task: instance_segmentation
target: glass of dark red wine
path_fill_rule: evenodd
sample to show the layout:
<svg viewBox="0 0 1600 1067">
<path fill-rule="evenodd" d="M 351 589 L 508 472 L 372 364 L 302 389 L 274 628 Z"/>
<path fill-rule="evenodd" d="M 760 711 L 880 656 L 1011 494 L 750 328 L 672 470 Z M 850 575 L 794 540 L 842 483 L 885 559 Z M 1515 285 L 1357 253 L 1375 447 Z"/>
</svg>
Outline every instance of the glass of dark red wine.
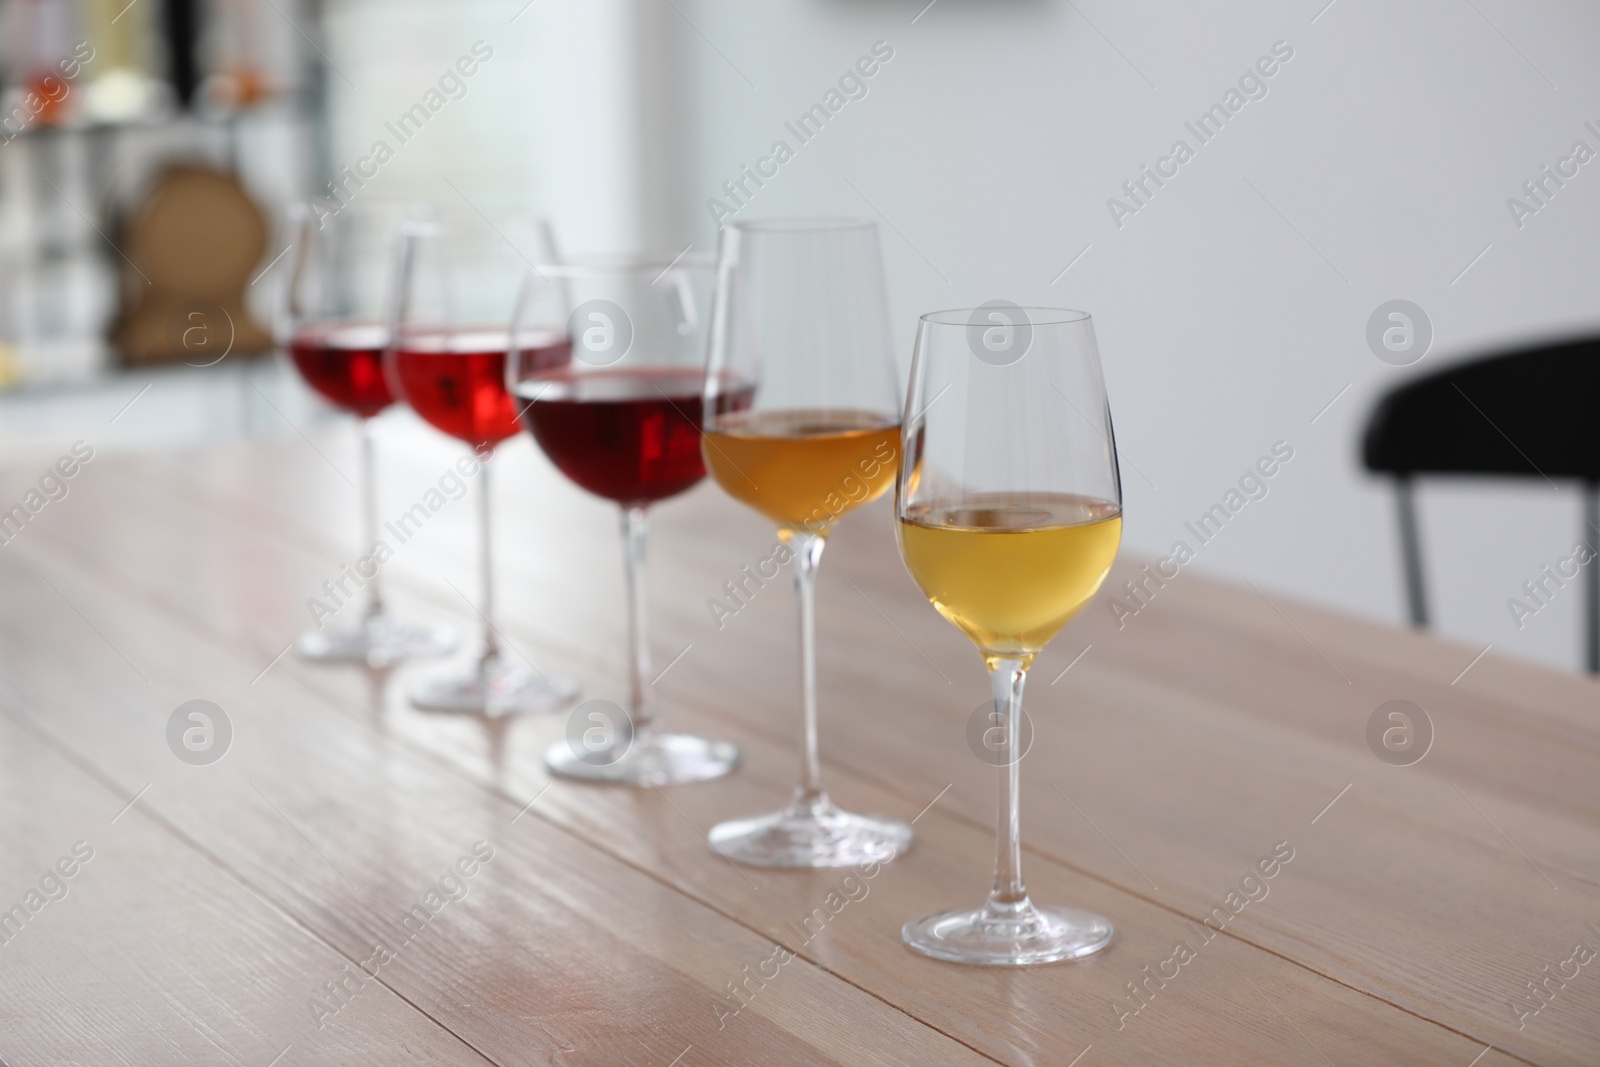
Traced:
<svg viewBox="0 0 1600 1067">
<path fill-rule="evenodd" d="M 700 449 L 706 318 L 712 267 L 711 257 L 666 254 L 576 258 L 540 267 L 531 275 L 516 321 L 555 323 L 570 346 L 571 362 L 551 366 L 536 349 L 514 349 L 508 366 L 511 386 L 534 438 L 559 471 L 582 488 L 620 507 L 629 623 L 629 696 L 626 710 L 600 699 L 579 706 L 586 717 L 545 755 L 551 773 L 584 780 L 642 786 L 702 781 L 723 776 L 735 768 L 740 755 L 733 743 L 659 731 L 648 634 L 647 544 L 651 507 L 700 483 L 706 473 Z M 731 382 L 717 394 L 728 411 L 750 404 L 754 387 Z"/>
<path fill-rule="evenodd" d="M 304 204 L 291 210 L 292 247 L 275 323 L 281 344 L 303 378 L 324 400 L 358 417 L 361 434 L 359 487 L 362 513 L 362 550 L 370 560 L 379 537 L 372 419 L 396 400 L 384 372 L 383 357 L 389 339 L 388 308 L 396 272 L 398 214 L 378 208 L 348 209 L 318 222 Z M 319 616 L 320 628 L 302 633 L 296 642 L 299 654 L 313 661 L 359 663 L 381 670 L 407 660 L 445 655 L 458 644 L 454 631 L 447 627 L 417 625 L 390 613 L 381 592 L 379 567 L 368 577 L 363 570 L 365 604 L 342 620 L 348 601 L 337 599 L 333 616 Z"/>
<path fill-rule="evenodd" d="M 384 367 L 392 388 L 431 426 L 469 445 L 473 455 L 452 469 L 476 468 L 480 537 L 481 589 L 477 610 L 483 622 L 483 649 L 470 668 L 425 679 L 409 690 L 410 703 L 421 710 L 495 717 L 556 711 L 576 699 L 579 687 L 573 680 L 541 671 L 506 654 L 495 620 L 490 471 L 496 446 L 520 431 L 519 407 L 507 389 L 507 355 L 512 345 L 511 321 L 520 274 L 497 235 L 465 220 L 411 219 L 402 226 L 396 310 Z M 559 330 L 527 331 L 518 340 L 519 357 L 533 365 L 554 370 L 570 361 L 570 346 Z"/>
</svg>

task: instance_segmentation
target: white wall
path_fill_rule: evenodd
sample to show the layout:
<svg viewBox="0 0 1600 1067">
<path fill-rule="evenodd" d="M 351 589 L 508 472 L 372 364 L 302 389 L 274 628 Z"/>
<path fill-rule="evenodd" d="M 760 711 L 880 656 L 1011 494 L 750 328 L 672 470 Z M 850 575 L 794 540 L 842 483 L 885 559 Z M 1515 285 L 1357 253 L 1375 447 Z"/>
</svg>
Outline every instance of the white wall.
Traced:
<svg viewBox="0 0 1600 1067">
<path fill-rule="evenodd" d="M 394 153 L 357 197 L 432 201 L 463 207 L 451 183 L 484 211 L 501 214 L 519 202 L 542 200 L 540 159 L 545 129 L 527 121 L 535 94 L 531 12 L 514 24 L 509 21 L 520 5 L 507 0 L 470 0 L 449 6 L 424 2 L 389 3 L 378 0 L 345 0 L 327 5 L 325 50 L 334 69 L 328 74 L 333 162 L 354 167 L 380 140 Z M 465 56 L 476 73 L 463 80 L 466 94 L 446 102 L 415 135 L 404 129 L 404 142 L 390 127 Z M 518 119 L 514 134 L 507 135 L 508 118 Z M 484 42 L 477 57 L 470 50 L 478 40 Z"/>
<path fill-rule="evenodd" d="M 403 201 L 432 200 L 447 208 L 480 210 L 500 225 L 513 216 L 545 214 L 557 222 L 563 246 L 575 251 L 632 248 L 651 238 L 649 217 L 669 214 L 661 199 L 659 123 L 648 121 L 647 105 L 665 106 L 672 96 L 655 87 L 673 84 L 675 73 L 658 69 L 671 58 L 645 47 L 654 17 L 646 0 L 413 0 L 338 0 L 327 8 L 328 55 L 338 71 L 329 77 L 335 162 L 356 163 L 381 138 L 394 149 L 394 157 L 358 195 Z M 443 106 L 403 145 L 388 128 L 476 44 L 491 55 L 466 82 L 466 93 Z"/>
<path fill-rule="evenodd" d="M 1600 121 L 1600 9 L 1579 0 L 1417 0 L 1403 4 L 1315 0 L 1140 0 L 940 0 L 915 20 L 927 0 L 679 0 L 662 47 L 679 51 L 688 72 L 680 240 L 711 248 L 715 229 L 704 200 L 783 137 L 797 152 L 740 215 L 841 212 L 882 218 L 894 315 L 907 356 L 917 313 L 997 298 L 1089 308 L 1096 316 L 1124 461 L 1128 549 L 1160 554 L 1277 439 L 1297 452 L 1264 499 L 1245 508 L 1193 566 L 1351 611 L 1399 620 L 1402 604 L 1391 495 L 1358 469 L 1357 436 L 1375 397 L 1395 383 L 1503 342 L 1595 327 L 1600 278 L 1593 241 L 1600 218 L 1600 162 L 1591 163 L 1519 232 L 1505 200 L 1579 139 L 1600 150 L 1584 120 Z M 1424 488 L 1422 519 L 1435 609 L 1444 633 L 1569 668 L 1578 664 L 1580 593 L 1574 584 L 1519 633 L 1504 602 L 1541 566 L 1568 552 L 1580 529 L 1575 490 L 1534 482 Z M 1186 133 L 1185 128 L 1279 40 L 1295 55 L 1192 161 L 1119 230 L 1105 201 Z M 1363 340 L 1368 314 L 1390 298 L 1415 300 L 1430 314 L 1437 334 L 1431 355 L 1409 370 L 1381 364 Z M 813 142 L 802 146 L 784 129 L 880 38 L 895 49 L 863 100 L 848 104 Z M 1347 385 L 1353 386 L 1314 426 L 1311 419 Z"/>
</svg>

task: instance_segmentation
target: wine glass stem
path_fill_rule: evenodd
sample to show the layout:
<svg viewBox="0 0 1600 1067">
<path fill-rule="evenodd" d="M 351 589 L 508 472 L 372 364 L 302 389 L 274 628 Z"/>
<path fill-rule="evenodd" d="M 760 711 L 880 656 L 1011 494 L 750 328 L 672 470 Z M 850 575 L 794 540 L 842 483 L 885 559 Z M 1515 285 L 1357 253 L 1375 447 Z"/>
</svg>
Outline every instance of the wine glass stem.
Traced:
<svg viewBox="0 0 1600 1067">
<path fill-rule="evenodd" d="M 990 660 L 990 678 L 995 711 L 1004 716 L 1004 732 L 1006 740 L 1006 758 L 999 781 L 996 874 L 989 906 L 1003 908 L 1025 905 L 1028 898 L 1022 881 L 1020 846 L 1020 762 L 1023 752 L 1020 747 L 1024 740 L 1021 724 L 1023 692 L 1026 676 L 1023 660 L 995 658 Z"/>
<path fill-rule="evenodd" d="M 374 434 L 371 417 L 360 417 L 361 449 L 360 472 L 362 504 L 362 553 L 370 553 L 378 541 L 377 488 Z M 384 608 L 379 581 L 379 575 L 376 570 L 366 586 L 367 598 L 365 613 L 369 618 L 380 615 Z"/>
<path fill-rule="evenodd" d="M 498 657 L 500 652 L 497 633 L 494 623 L 494 573 L 492 545 L 490 455 L 481 456 L 478 474 L 479 488 L 478 492 L 480 541 L 481 591 L 481 613 L 484 623 L 483 652 L 482 661 L 486 663 Z"/>
<path fill-rule="evenodd" d="M 654 720 L 656 712 L 653 691 L 648 677 L 651 669 L 648 628 L 648 578 L 647 555 L 649 531 L 649 512 L 646 506 L 635 505 L 622 508 L 621 525 L 624 547 L 624 564 L 627 598 L 630 665 L 630 714 L 634 732 L 647 729 Z"/>
<path fill-rule="evenodd" d="M 822 788 L 818 744 L 818 718 L 816 688 L 814 587 L 816 571 L 825 546 L 825 538 L 818 533 L 796 531 L 790 535 L 789 546 L 794 554 L 794 572 L 799 614 L 804 743 L 800 782 L 792 807 L 814 807 L 827 802 Z"/>
</svg>

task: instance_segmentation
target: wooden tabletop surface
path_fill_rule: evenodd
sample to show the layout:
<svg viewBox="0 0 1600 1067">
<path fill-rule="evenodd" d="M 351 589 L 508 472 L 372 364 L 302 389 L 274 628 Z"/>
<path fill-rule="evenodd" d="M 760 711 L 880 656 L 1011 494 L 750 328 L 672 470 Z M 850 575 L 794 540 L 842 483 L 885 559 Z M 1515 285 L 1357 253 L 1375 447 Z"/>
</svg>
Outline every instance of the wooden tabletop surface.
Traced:
<svg viewBox="0 0 1600 1067">
<path fill-rule="evenodd" d="M 845 807 L 916 819 L 914 847 L 872 876 L 734 868 L 703 841 L 714 821 L 778 807 L 798 773 L 794 595 L 784 573 L 718 622 L 706 602 L 771 551 L 772 531 L 707 484 L 658 508 L 652 559 L 654 647 L 666 725 L 737 741 L 745 762 L 728 780 L 665 790 L 601 788 L 548 779 L 539 754 L 566 734 L 566 714 L 499 724 L 413 712 L 401 690 L 431 663 L 382 674 L 306 664 L 284 648 L 311 620 L 305 601 L 357 556 L 354 433 L 340 426 L 274 441 L 159 456 L 96 454 L 0 553 L 0 1063 L 34 1065 L 584 1064 L 689 1067 L 698 1064 L 1287 1064 L 1588 1065 L 1600 1059 L 1600 799 L 1600 688 L 1592 681 L 1294 603 L 1288 596 L 1183 573 L 1120 627 L 1101 595 L 1038 661 L 1027 694 L 1036 739 L 1023 765 L 1024 872 L 1035 900 L 1099 910 L 1119 929 L 1113 947 L 1088 961 L 1017 970 L 960 967 L 915 956 L 898 939 L 906 918 L 983 899 L 993 862 L 994 771 L 969 751 L 965 728 L 988 692 L 978 656 L 917 592 L 899 562 L 883 501 L 844 521 L 825 554 L 819 584 L 822 751 L 828 789 Z M 565 483 L 523 439 L 495 460 L 501 630 L 520 657 L 581 679 L 585 697 L 623 698 L 624 614 L 615 510 Z M 475 508 L 450 498 L 383 568 L 392 602 L 408 615 L 476 630 Z M 383 428 L 381 515 L 398 516 L 449 471 L 458 447 L 401 417 Z M 198 698 L 224 708 L 234 735 L 223 759 L 201 767 L 176 759 L 166 737 L 173 709 Z M 1367 720 L 1389 700 L 1413 701 L 1432 723 L 1432 746 L 1420 762 L 1393 766 L 1368 746 Z M 45 470 L 35 463 L 0 469 L 0 508 L 21 500 Z M 1144 562 L 1124 559 L 1110 586 Z"/>
</svg>

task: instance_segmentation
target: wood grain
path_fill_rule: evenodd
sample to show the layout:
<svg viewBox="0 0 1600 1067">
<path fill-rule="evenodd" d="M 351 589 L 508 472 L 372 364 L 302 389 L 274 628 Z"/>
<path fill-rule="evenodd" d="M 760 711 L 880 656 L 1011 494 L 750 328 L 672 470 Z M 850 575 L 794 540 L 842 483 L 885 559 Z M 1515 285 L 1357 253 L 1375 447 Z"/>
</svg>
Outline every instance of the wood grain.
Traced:
<svg viewBox="0 0 1600 1067">
<path fill-rule="evenodd" d="M 1065 1062 L 1089 1043 L 1105 1062 L 1183 1062 L 1184 1036 L 1211 1011 L 1227 1021 L 1204 1032 L 1217 1062 L 1318 1062 L 1308 1045 L 1341 1062 L 1466 1062 L 1490 1043 L 1528 1062 L 1590 1063 L 1596 1043 L 1595 989 L 1585 972 L 1519 1032 L 1505 1002 L 1545 965 L 1564 960 L 1596 898 L 1593 683 L 1487 656 L 1454 688 L 1448 683 L 1476 652 L 1184 576 L 1120 631 L 1091 609 L 1036 671 L 1029 702 L 1039 734 L 1025 767 L 1025 833 L 1036 894 L 1101 906 L 1124 933 L 1111 953 L 1087 965 L 1030 971 L 1024 998 L 1083 1029 L 1081 1045 L 1003 1004 L 971 998 L 996 977 L 911 958 L 893 939 L 901 918 L 982 895 L 993 777 L 966 753 L 961 730 L 984 694 L 975 657 L 912 589 L 871 511 L 843 526 L 823 569 L 824 754 L 841 800 L 909 816 L 948 784 L 911 855 L 883 872 L 868 898 L 813 945 L 790 945 L 863 990 L 1002 1062 Z M 273 446 L 163 463 L 106 464 L 47 536 L 14 545 L 41 562 L 78 570 L 110 609 L 179 651 L 161 671 L 196 679 L 193 648 L 265 666 L 303 618 L 303 605 L 283 589 L 310 590 L 337 565 L 344 514 L 333 475 L 312 452 Z M 691 646 L 659 685 L 682 721 L 739 739 L 750 759 L 737 779 L 660 798 L 555 785 L 530 813 L 583 836 L 616 859 L 746 929 L 771 936 L 805 907 L 817 875 L 738 874 L 696 846 L 709 821 L 775 804 L 793 770 L 792 618 L 782 578 L 716 631 L 703 600 L 764 552 L 767 534 L 712 494 L 700 492 L 663 510 L 655 555 L 660 663 Z M 499 484 L 530 487 L 504 496 L 506 630 L 533 659 L 583 673 L 591 692 L 618 693 L 621 602 L 611 516 L 512 451 Z M 285 658 L 262 681 L 369 731 L 383 729 L 409 752 L 518 801 L 544 786 L 537 755 L 561 724 L 529 722 L 495 738 L 470 724 L 414 715 L 352 673 L 316 671 Z M 1122 983 L 1168 954 L 1165 928 L 1200 918 L 1276 840 L 1292 840 L 1298 853 L 1265 900 L 1245 909 L 1183 979 L 1119 1032 L 1109 1005 Z M 469 618 L 454 589 L 472 590 L 467 505 L 444 511 L 390 569 L 411 608 Z M 1366 715 L 1393 695 L 1418 700 L 1436 720 L 1436 747 L 1421 764 L 1399 769 L 1378 763 L 1362 740 Z M 443 469 L 450 453 L 404 436 L 391 444 L 408 471 Z M 79 725 L 96 740 L 95 761 L 132 758 L 92 716 Z M 1251 1045 L 1243 1035 L 1271 1036 L 1250 1006 L 1304 1045 Z M 333 923 L 346 901 L 300 901 L 312 923 Z M 61 669 L 39 665 L 33 694 L 59 689 Z M 1048 682 L 1087 643 L 1095 647 L 1053 687 Z M 404 500 L 421 483 L 400 478 L 386 495 Z M 913 882 L 893 877 L 928 863 Z"/>
<path fill-rule="evenodd" d="M 65 750 L 103 767 L 118 789 L 133 792 L 138 778 L 150 784 L 139 805 L 200 853 L 327 940 L 344 956 L 326 974 L 356 1004 L 374 987 L 394 991 L 498 1064 L 667 1062 L 691 1047 L 713 1050 L 724 1062 L 821 1063 L 979 1063 L 982 1057 L 820 970 L 794 967 L 777 993 L 727 1027 L 719 1014 L 727 983 L 772 953 L 771 943 L 477 786 L 430 765 L 361 721 L 312 701 L 270 677 L 251 687 L 249 664 L 150 614 L 126 611 L 113 595 L 94 597 L 62 573 L 40 575 L 40 582 L 15 581 L 12 602 L 36 620 L 27 633 L 8 629 L 8 651 L 21 661 L 5 699 L 6 711 Z M 222 762 L 199 769 L 173 759 L 162 732 L 169 711 L 198 690 L 229 711 L 236 739 Z M 85 649 L 70 695 L 36 671 L 40 649 L 69 641 L 82 620 L 49 613 L 50 583 L 92 605 L 109 650 Z M 309 991 L 279 1009 L 307 1022 L 324 1022 L 333 999 L 311 1004 Z M 150 680 L 135 689 L 125 678 L 133 663 Z M 815 1027 L 817 1012 L 833 1017 L 835 1026 Z M 881 1043 L 863 1047 L 861 1034 L 879 1035 Z"/>
<path fill-rule="evenodd" d="M 5 857 L 2 891 L 5 908 L 40 906 L 23 921 L 6 926 L 0 957 L 0 1042 L 11 1066 L 213 1063 L 234 1065 L 384 1063 L 471 1065 L 489 1063 L 468 1045 L 384 987 L 372 988 L 319 1026 L 304 1005 L 347 965 L 340 954 L 169 833 L 145 808 L 148 794 L 131 803 L 139 787 L 123 792 L 81 769 L 27 730 L 0 719 L 0 847 Z"/>
</svg>

